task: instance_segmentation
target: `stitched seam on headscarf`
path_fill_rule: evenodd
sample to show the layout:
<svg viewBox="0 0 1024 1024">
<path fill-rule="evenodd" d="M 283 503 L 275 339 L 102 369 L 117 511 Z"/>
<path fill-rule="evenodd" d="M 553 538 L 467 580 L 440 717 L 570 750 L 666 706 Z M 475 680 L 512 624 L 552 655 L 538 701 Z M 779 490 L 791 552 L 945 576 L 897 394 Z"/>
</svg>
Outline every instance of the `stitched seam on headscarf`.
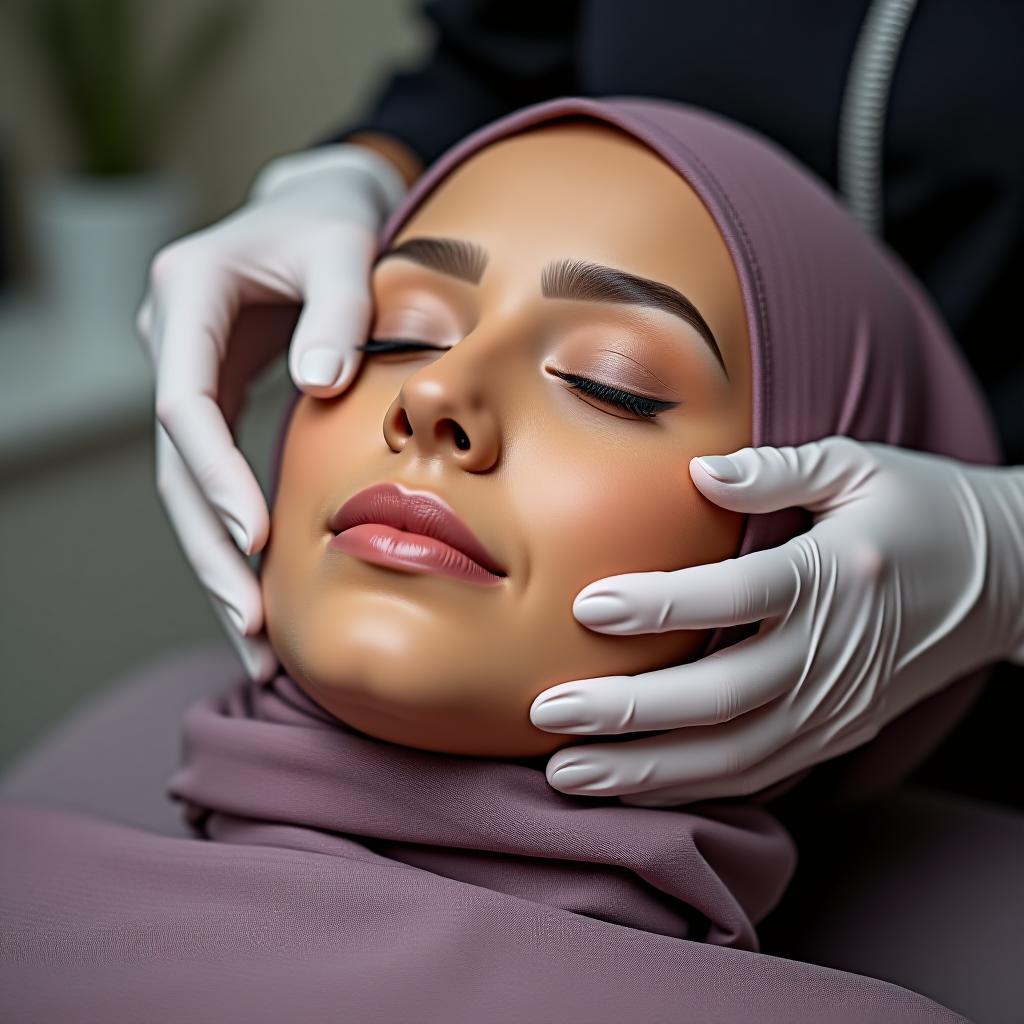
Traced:
<svg viewBox="0 0 1024 1024">
<path fill-rule="evenodd" d="M 765 297 L 764 281 L 759 262 L 744 222 L 727 194 L 716 177 L 700 157 L 683 141 L 674 139 L 703 174 L 705 182 L 712 187 L 719 202 L 727 209 L 740 238 L 753 277 L 758 319 L 763 350 L 762 369 L 764 385 L 761 396 L 762 408 L 762 427 L 766 428 L 771 421 L 773 395 L 772 384 L 773 353 L 770 327 Z M 649 128 L 653 139 L 657 139 L 659 130 L 646 115 L 633 111 L 631 116 Z M 763 444 L 766 439 L 762 436 L 760 440 Z"/>
</svg>

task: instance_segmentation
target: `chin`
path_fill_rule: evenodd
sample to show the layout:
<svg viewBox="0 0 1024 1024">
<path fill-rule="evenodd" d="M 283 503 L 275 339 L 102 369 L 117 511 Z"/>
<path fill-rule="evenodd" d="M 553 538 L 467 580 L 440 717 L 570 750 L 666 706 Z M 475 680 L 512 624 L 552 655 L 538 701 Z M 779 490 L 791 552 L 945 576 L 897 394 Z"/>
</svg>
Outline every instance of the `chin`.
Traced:
<svg viewBox="0 0 1024 1024">
<path fill-rule="evenodd" d="M 344 693 L 315 690 L 308 694 L 333 715 L 350 727 L 378 740 L 430 752 L 493 759 L 525 758 L 548 754 L 568 744 L 572 737 L 558 736 L 537 730 L 528 721 L 528 707 L 524 714 L 525 724 L 511 729 L 507 723 L 495 724 L 441 715 L 427 715 L 393 703 L 375 703 Z"/>
<path fill-rule="evenodd" d="M 284 670 L 309 697 L 341 722 L 376 739 L 427 751 L 477 757 L 520 758 L 547 754 L 579 738 L 548 733 L 535 728 L 529 720 L 529 707 L 534 695 L 523 693 L 520 700 L 497 701 L 499 692 L 511 698 L 508 688 L 493 688 L 493 682 L 483 690 L 480 678 L 462 678 L 454 665 L 438 670 L 442 662 L 418 656 L 407 660 L 397 655 L 394 647 L 381 643 L 381 635 L 348 629 L 332 634 L 330 643 L 324 643 L 322 632 L 314 642 L 306 642 L 293 630 L 267 630 Z"/>
</svg>

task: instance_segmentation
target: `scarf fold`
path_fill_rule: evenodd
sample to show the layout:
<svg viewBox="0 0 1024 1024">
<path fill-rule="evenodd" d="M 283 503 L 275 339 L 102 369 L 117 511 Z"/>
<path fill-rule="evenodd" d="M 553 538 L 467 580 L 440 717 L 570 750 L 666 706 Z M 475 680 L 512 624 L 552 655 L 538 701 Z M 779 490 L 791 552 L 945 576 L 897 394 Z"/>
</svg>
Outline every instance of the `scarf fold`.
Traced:
<svg viewBox="0 0 1024 1024">
<path fill-rule="evenodd" d="M 753 941 L 750 925 L 774 902 L 792 867 L 791 841 L 762 809 L 739 802 L 703 803 L 685 811 L 620 807 L 561 795 L 547 787 L 541 765 L 446 756 L 399 747 L 350 730 L 279 675 L 264 691 L 245 681 L 193 704 L 186 714 L 183 758 L 167 789 L 206 840 L 163 836 L 71 809 L 0 799 L 0 1020 L 116 1024 L 335 1023 L 518 1024 L 525 1020 L 578 1024 L 749 1024 L 963 1023 L 965 1018 L 916 993 L 882 980 L 728 946 Z M 224 669 L 220 658 L 193 667 L 210 693 Z"/>
<path fill-rule="evenodd" d="M 795 869 L 795 848 L 786 831 L 764 807 L 728 801 L 706 802 L 683 809 L 631 808 L 614 800 L 567 796 L 550 788 L 540 765 L 414 750 L 365 735 L 328 714 L 283 673 L 266 686 L 245 683 L 193 705 L 185 715 L 182 765 L 169 782 L 168 795 L 184 802 L 189 823 L 202 834 L 219 842 L 263 845 L 392 860 L 433 873 L 586 916 L 663 935 L 757 950 L 755 924 L 778 902 Z"/>
</svg>

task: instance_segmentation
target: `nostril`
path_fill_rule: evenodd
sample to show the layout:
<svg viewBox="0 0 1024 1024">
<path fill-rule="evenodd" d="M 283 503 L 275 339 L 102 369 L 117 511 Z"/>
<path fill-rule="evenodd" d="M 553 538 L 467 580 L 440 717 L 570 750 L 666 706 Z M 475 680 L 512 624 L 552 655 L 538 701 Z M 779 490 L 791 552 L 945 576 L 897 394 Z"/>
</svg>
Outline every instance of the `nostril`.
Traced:
<svg viewBox="0 0 1024 1024">
<path fill-rule="evenodd" d="M 460 425 L 455 420 L 447 419 L 438 425 L 443 429 L 447 429 L 451 431 L 453 440 L 457 449 L 465 451 L 469 449 L 471 445 L 470 439 Z"/>
<path fill-rule="evenodd" d="M 412 426 L 405 409 L 400 407 L 395 418 L 398 431 L 407 437 L 412 437 L 414 432 Z"/>
</svg>

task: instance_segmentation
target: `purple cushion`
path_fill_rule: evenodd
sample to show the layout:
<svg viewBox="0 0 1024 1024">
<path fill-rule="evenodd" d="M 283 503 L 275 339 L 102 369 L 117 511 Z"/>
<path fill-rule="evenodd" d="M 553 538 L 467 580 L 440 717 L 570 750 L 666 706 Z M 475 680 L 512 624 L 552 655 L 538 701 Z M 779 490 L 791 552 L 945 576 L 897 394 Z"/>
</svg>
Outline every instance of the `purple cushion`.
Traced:
<svg viewBox="0 0 1024 1024">
<path fill-rule="evenodd" d="M 837 812 L 822 821 L 822 834 L 801 849 L 801 868 L 782 906 L 767 923 L 764 952 L 881 978 L 921 993 L 975 1020 L 989 1022 L 1017 1021 L 1024 1002 L 1024 930 L 1024 816 L 1009 809 L 908 786 L 881 800 Z M 77 807 L 120 822 L 170 836 L 188 836 L 179 808 L 166 797 L 165 786 L 179 759 L 179 728 L 185 707 L 210 690 L 211 678 L 223 689 L 239 679 L 242 670 L 229 647 L 209 646 L 164 656 L 129 673 L 71 715 L 0 778 L 2 795 Z"/>
</svg>

